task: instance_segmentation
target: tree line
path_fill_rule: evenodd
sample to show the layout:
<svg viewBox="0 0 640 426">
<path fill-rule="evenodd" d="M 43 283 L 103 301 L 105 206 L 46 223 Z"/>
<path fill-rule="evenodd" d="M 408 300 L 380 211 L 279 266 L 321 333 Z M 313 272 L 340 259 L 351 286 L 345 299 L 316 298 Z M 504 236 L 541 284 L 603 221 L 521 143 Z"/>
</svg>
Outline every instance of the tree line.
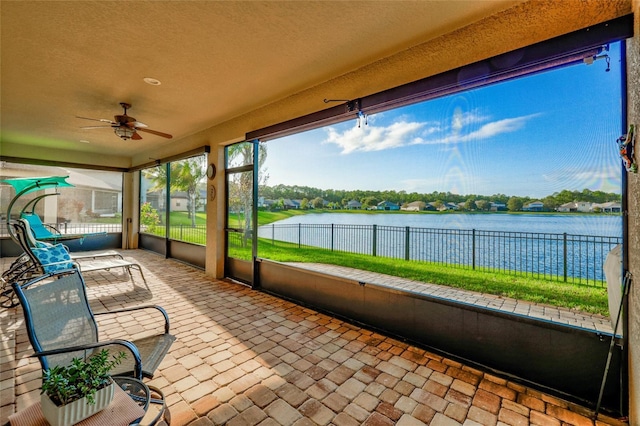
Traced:
<svg viewBox="0 0 640 426">
<path fill-rule="evenodd" d="M 587 202 L 594 203 L 621 202 L 621 194 L 585 189 L 581 191 L 563 190 L 541 198 L 534 198 L 526 196 L 517 196 L 502 194 L 485 195 L 475 194 L 462 195 L 449 192 L 439 192 L 423 193 L 388 190 L 383 191 L 323 189 L 305 186 L 277 184 L 273 186 L 261 185 L 259 189 L 260 196 L 280 203 L 286 199 L 303 201 L 306 207 L 318 208 L 323 204 L 330 208 L 344 208 L 350 200 L 355 200 L 361 203 L 363 208 L 372 207 L 383 201 L 389 201 L 402 206 L 415 201 L 419 201 L 441 205 L 448 203 L 460 205 L 462 210 L 489 210 L 492 203 L 504 204 L 511 211 L 521 210 L 524 205 L 536 201 L 541 201 L 544 205 L 545 210 L 551 211 L 564 204 L 571 202 Z"/>
</svg>

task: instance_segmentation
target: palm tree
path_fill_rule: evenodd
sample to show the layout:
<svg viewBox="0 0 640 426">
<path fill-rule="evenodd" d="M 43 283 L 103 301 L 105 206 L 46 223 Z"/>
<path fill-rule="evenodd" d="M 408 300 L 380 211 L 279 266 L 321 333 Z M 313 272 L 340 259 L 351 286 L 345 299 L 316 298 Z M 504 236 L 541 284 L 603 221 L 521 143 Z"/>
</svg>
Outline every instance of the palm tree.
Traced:
<svg viewBox="0 0 640 426">
<path fill-rule="evenodd" d="M 170 193 L 181 191 L 187 193 L 187 210 L 188 216 L 191 220 L 191 227 L 196 227 L 196 209 L 199 196 L 198 186 L 202 183 L 206 175 L 205 156 L 200 156 L 170 163 Z M 157 167 L 144 172 L 146 178 L 150 179 L 152 183 L 151 190 L 161 190 L 165 188 L 167 183 L 166 167 Z"/>
<path fill-rule="evenodd" d="M 251 235 L 252 226 L 253 196 L 253 173 L 250 172 L 234 173 L 230 176 L 228 192 L 229 211 L 236 213 L 238 219 L 239 227 L 243 229 L 243 245 L 246 245 L 246 241 Z M 242 142 L 228 147 L 228 162 L 230 167 L 236 167 L 253 164 L 253 142 Z M 258 169 L 261 170 L 264 166 L 267 154 L 266 144 L 261 142 L 258 146 Z M 259 172 L 259 184 L 265 185 L 268 178 L 265 169 Z"/>
</svg>

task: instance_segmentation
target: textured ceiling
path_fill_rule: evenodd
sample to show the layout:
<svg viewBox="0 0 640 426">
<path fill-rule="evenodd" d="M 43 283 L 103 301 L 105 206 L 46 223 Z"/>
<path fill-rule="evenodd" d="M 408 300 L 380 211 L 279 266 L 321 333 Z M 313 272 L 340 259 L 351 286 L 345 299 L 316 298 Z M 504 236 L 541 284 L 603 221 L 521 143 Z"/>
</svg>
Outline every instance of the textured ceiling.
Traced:
<svg viewBox="0 0 640 426">
<path fill-rule="evenodd" d="M 178 144 L 184 138 L 424 42 L 463 27 L 520 2 L 512 0 L 330 1 L 36 1 L 4 1 L 0 2 L 1 22 L 1 143 L 27 147 L 32 154 L 44 149 L 81 152 L 127 158 L 172 144 Z M 133 104 L 129 114 L 153 129 L 172 134 L 172 141 L 143 132 L 139 141 L 121 141 L 110 128 L 86 130 L 79 127 L 100 123 L 81 120 L 75 116 L 109 119 L 123 111 L 118 103 L 123 101 Z M 152 86 L 143 82 L 144 76 L 161 80 L 162 85 Z"/>
</svg>

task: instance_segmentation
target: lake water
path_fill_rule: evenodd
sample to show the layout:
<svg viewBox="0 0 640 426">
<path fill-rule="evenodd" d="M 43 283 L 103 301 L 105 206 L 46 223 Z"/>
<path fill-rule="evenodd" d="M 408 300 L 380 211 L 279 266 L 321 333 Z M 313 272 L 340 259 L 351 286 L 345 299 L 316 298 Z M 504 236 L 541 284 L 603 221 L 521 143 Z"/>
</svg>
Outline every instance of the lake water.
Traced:
<svg viewBox="0 0 640 426">
<path fill-rule="evenodd" d="M 603 279 L 602 266 L 609 251 L 622 240 L 622 217 L 613 215 L 533 214 L 406 214 L 312 213 L 290 218 L 260 227 L 258 235 L 262 238 L 301 245 L 319 247 L 332 250 L 402 259 L 461 265 L 497 270 L 514 271 L 541 276 L 561 276 L 588 283 Z"/>
<path fill-rule="evenodd" d="M 335 224 L 358 225 L 408 226 L 421 228 L 482 230 L 495 231 L 569 234 L 597 236 L 618 237 L 622 236 L 622 217 L 613 215 L 543 214 L 462 214 L 458 213 L 438 214 L 393 214 L 387 213 L 377 214 L 337 213 L 304 214 L 276 222 L 277 225 L 288 224 Z"/>
</svg>

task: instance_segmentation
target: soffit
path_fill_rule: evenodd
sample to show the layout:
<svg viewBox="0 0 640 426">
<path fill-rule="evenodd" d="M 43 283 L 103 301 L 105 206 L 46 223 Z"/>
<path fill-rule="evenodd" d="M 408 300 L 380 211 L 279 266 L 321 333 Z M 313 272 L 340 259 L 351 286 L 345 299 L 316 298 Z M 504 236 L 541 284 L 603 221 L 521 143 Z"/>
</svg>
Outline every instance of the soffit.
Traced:
<svg viewBox="0 0 640 426">
<path fill-rule="evenodd" d="M 78 1 L 61 2 L 1 1 L 1 117 L 2 143 L 21 146 L 35 158 L 44 152 L 90 153 L 98 163 L 101 156 L 125 158 L 178 144 L 184 138 L 322 83 L 477 21 L 519 3 L 513 0 L 459 1 L 424 0 L 420 1 L 218 2 L 190 1 L 136 1 L 132 2 Z M 141 141 L 121 141 L 109 128 L 84 130 L 79 126 L 101 124 L 78 119 L 74 116 L 111 119 L 122 112 L 118 102 L 132 103 L 129 114 L 156 130 L 173 134 L 172 141 L 143 132 Z M 160 86 L 149 86 L 141 80 L 151 76 L 163 82 Z"/>
</svg>

